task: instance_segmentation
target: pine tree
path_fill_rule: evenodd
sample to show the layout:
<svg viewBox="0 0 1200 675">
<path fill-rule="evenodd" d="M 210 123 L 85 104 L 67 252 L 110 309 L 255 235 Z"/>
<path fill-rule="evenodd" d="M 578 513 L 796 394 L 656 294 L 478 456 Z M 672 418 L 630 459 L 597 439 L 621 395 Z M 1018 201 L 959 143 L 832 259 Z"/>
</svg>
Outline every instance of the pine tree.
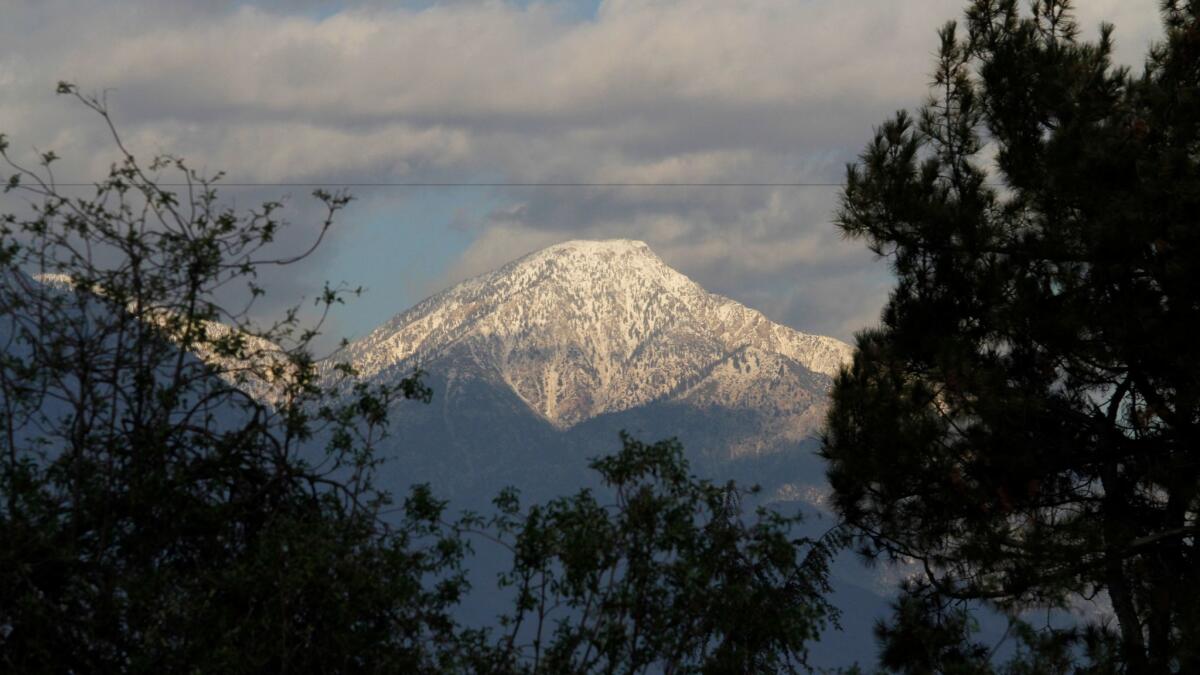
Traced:
<svg viewBox="0 0 1200 675">
<path fill-rule="evenodd" d="M 1194 329 L 1200 318 L 1200 2 L 1162 2 L 1165 31 L 1138 74 L 1112 65 L 1113 27 L 1105 24 L 1097 42 L 1082 41 L 1067 0 L 1038 0 L 1027 14 L 1012 0 L 975 0 L 966 11 L 965 36 L 953 23 L 943 27 L 931 98 L 916 118 L 902 112 L 882 125 L 849 174 L 837 220 L 841 229 L 889 260 L 898 280 L 877 327 L 858 334 L 855 362 L 837 378 L 823 446 L 838 511 L 859 532 L 866 557 L 908 561 L 918 572 L 904 593 L 894 625 L 881 627 L 886 655 L 913 626 L 948 625 L 937 618 L 976 601 L 1012 614 L 1034 606 L 1063 607 L 1090 597 L 1112 613 L 1091 614 L 1075 629 L 1032 636 L 1031 641 L 1073 637 L 1077 656 L 1090 651 L 1094 668 L 1156 673 L 1200 671 L 1200 577 L 1196 536 L 1200 531 L 1200 346 Z"/>
</svg>

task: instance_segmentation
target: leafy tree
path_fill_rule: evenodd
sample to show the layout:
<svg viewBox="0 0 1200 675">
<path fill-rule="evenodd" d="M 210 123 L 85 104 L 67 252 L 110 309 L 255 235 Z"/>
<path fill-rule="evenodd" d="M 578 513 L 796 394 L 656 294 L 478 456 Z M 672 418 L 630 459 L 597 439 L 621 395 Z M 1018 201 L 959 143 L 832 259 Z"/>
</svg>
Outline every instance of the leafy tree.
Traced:
<svg viewBox="0 0 1200 675">
<path fill-rule="evenodd" d="M 623 434 L 623 451 L 591 462 L 615 500 L 607 505 L 588 490 L 522 511 L 513 493 L 502 494 L 497 500 L 500 515 L 480 523 L 512 548 L 512 565 L 501 582 L 516 591 L 514 608 L 501 618 L 502 629 L 492 658 L 507 672 L 568 673 L 691 673 L 796 672 L 806 666 L 807 646 L 837 614 L 826 601 L 828 561 L 841 542 L 837 530 L 815 540 L 791 535 L 799 516 L 787 516 L 759 507 L 755 521 L 747 523 L 740 504 L 749 493 L 730 484 L 718 485 L 689 476 L 680 445 L 672 440 L 646 445 Z"/>
<path fill-rule="evenodd" d="M 336 670 L 433 668 L 456 654 L 440 647 L 459 637 L 447 612 L 461 590 L 462 541 L 447 538 L 422 504 L 414 501 L 393 526 L 379 519 L 387 497 L 372 489 L 373 445 L 385 421 L 383 412 L 394 399 L 428 397 L 419 381 L 337 397 L 319 385 L 310 347 L 317 328 L 301 329 L 296 309 L 278 324 L 256 331 L 245 318 L 261 290 L 252 282 L 262 265 L 295 263 L 262 255 L 271 241 L 287 231 L 274 202 L 241 215 L 218 204 L 215 184 L 169 156 L 142 167 L 113 134 L 122 159 L 88 196 L 71 198 L 53 182 L 53 152 L 42 155 L 40 172 L 24 168 L 0 148 L 12 171 L 5 193 L 26 196 L 27 206 L 0 222 L 0 569 L 0 669 L 10 672 L 135 672 Z M 247 304 L 232 315 L 214 300 L 220 288 L 245 283 Z M 326 209 L 322 236 L 349 197 L 317 192 Z M 75 97 L 109 121 L 103 102 L 63 83 L 59 92 Z M 318 301 L 327 311 L 344 293 L 328 288 Z M 160 186 L 163 171 L 187 185 L 178 192 Z"/>
<path fill-rule="evenodd" d="M 974 0 L 967 9 L 965 36 L 952 23 L 942 29 L 933 93 L 917 119 L 902 112 L 881 126 L 848 176 L 837 221 L 842 230 L 888 258 L 898 279 L 878 327 L 859 334 L 854 362 L 836 380 L 823 450 L 839 513 L 860 533 L 862 552 L 872 558 L 901 559 L 916 567 L 917 580 L 906 589 L 895 626 L 935 625 L 971 600 L 1012 613 L 1037 605 L 1064 608 L 1089 597 L 1104 611 L 1083 616 L 1084 626 L 1040 637 L 1072 637 L 1080 664 L 1135 673 L 1200 672 L 1200 561 L 1197 557 L 1200 470 L 1200 343 L 1193 330 L 1200 318 L 1200 2 L 1163 1 L 1165 33 L 1138 74 L 1111 65 L 1113 27 L 1104 25 L 1098 42 L 1081 41 L 1067 0 L 1039 0 L 1024 14 L 1013 0 Z M 885 653 L 898 654 L 897 631 L 884 626 Z"/>
<path fill-rule="evenodd" d="M 0 670 L 8 672 L 429 672 L 544 673 L 743 672 L 799 668 L 804 664 L 805 646 L 835 614 L 822 597 L 836 532 L 818 541 L 793 537 L 796 519 L 765 511 L 746 519 L 736 485 L 716 486 L 690 476 L 677 443 L 647 445 L 625 437 L 620 453 L 593 462 L 614 501 L 588 491 L 524 509 L 511 491 L 497 498 L 497 514 L 451 517 L 430 486 L 417 487 L 399 506 L 373 485 L 380 461 L 373 450 L 396 403 L 431 397 L 417 374 L 393 387 L 368 387 L 357 381 L 352 366 L 314 358 L 311 347 L 325 315 L 347 292 L 327 287 L 317 302 L 323 317 L 306 327 L 296 306 L 279 323 L 258 329 L 247 317 L 263 290 L 254 282 L 260 268 L 294 263 L 313 251 L 350 197 L 316 191 L 326 211 L 313 247 L 299 257 L 271 258 L 267 247 L 288 231 L 275 201 L 241 214 L 218 201 L 217 184 L 168 155 L 140 165 L 112 130 L 121 161 L 85 197 L 71 196 L 53 178 L 54 153 L 44 153 L 37 171 L 11 158 L 0 135 L 0 154 L 12 171 L 4 194 L 27 198 L 21 209 L 0 216 L 0 584 Z M 500 582 L 511 591 L 512 607 L 491 627 L 465 628 L 454 614 L 468 589 L 465 565 L 479 536 L 507 545 L 513 559 Z M 90 107 L 113 129 L 104 102 L 63 83 L 58 90 Z"/>
</svg>

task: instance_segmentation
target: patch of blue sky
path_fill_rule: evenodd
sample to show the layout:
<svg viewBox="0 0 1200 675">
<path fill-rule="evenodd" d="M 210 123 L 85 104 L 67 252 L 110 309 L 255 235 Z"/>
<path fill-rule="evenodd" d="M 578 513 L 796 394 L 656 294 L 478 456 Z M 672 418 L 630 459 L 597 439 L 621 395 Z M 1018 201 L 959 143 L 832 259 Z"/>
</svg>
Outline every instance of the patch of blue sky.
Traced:
<svg viewBox="0 0 1200 675">
<path fill-rule="evenodd" d="M 338 332 L 348 337 L 358 337 L 440 289 L 433 286 L 450 269 L 481 231 L 480 224 L 504 202 L 496 187 L 448 187 L 358 188 L 354 190 L 356 201 L 340 221 L 345 230 L 337 237 L 341 244 L 322 273 L 333 283 L 343 282 L 350 287 L 362 286 L 365 292 L 337 311 Z M 469 180 L 485 182 L 496 177 L 478 176 Z"/>
</svg>

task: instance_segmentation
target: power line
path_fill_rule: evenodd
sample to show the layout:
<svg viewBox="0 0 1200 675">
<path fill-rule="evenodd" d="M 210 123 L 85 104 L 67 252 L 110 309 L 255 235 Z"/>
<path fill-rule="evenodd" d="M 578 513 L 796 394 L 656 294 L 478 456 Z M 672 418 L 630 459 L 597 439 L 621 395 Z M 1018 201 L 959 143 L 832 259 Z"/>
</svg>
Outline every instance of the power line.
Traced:
<svg viewBox="0 0 1200 675">
<path fill-rule="evenodd" d="M 749 187 L 844 187 L 844 183 L 820 182 L 709 182 L 705 183 L 689 182 L 466 182 L 251 182 L 214 182 L 212 187 L 307 187 L 318 188 L 379 187 L 432 188 L 451 187 L 500 187 L 523 188 L 598 187 L 700 188 Z M 57 182 L 56 187 L 94 187 L 97 183 Z M 154 183 L 159 187 L 188 187 L 189 183 L 171 182 Z M 199 183 L 193 183 L 192 187 L 198 187 Z"/>
</svg>

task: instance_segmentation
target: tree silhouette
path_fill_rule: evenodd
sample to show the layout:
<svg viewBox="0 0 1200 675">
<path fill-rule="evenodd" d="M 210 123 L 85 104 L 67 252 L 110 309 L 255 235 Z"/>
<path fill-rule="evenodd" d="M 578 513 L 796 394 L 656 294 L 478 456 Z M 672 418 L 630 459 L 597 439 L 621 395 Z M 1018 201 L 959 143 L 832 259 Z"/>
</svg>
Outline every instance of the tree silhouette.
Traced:
<svg viewBox="0 0 1200 675">
<path fill-rule="evenodd" d="M 88 197 L 69 197 L 53 181 L 54 153 L 42 154 L 40 171 L 27 170 L 0 148 L 12 171 L 5 193 L 26 196 L 27 209 L 3 216 L 0 268 L 0 456 L 0 663 L 11 672 L 350 670 L 364 666 L 424 669 L 441 660 L 438 644 L 457 636 L 446 611 L 456 599 L 463 548 L 417 503 L 391 526 L 379 518 L 387 498 L 372 488 L 373 448 L 391 400 L 429 396 L 416 378 L 394 388 L 356 389 L 339 396 L 318 384 L 310 347 L 320 325 L 302 328 L 295 308 L 280 322 L 259 331 L 246 317 L 262 291 L 253 281 L 262 266 L 294 263 L 308 254 L 280 260 L 263 254 L 286 229 L 276 201 L 240 214 L 218 203 L 216 183 L 191 171 L 182 160 L 163 156 L 142 167 L 112 131 L 121 159 Z M 247 303 L 231 313 L 214 300 L 219 289 L 243 284 Z M 318 191 L 326 211 L 317 242 L 350 198 Z M 63 83 L 58 91 L 82 102 L 112 126 L 102 101 Z M 178 177 L 187 187 L 177 192 L 159 186 L 164 171 Z M 345 293 L 328 287 L 318 302 L 328 311 Z"/>
<path fill-rule="evenodd" d="M 1200 343 L 1193 330 L 1200 316 L 1200 3 L 1164 1 L 1165 37 L 1152 48 L 1140 75 L 1111 65 L 1113 27 L 1105 25 L 1097 42 L 1082 42 L 1066 0 L 1038 0 L 1028 16 L 1011 0 L 975 0 L 967 9 L 965 37 L 951 23 L 942 30 L 932 97 L 915 119 L 902 112 L 882 126 L 849 173 L 837 222 L 843 231 L 889 259 L 898 279 L 878 327 L 858 335 L 855 363 L 837 379 L 824 447 L 838 511 L 859 530 L 865 555 L 910 561 L 918 570 L 894 626 L 880 629 L 889 649 L 914 627 L 950 625 L 944 619 L 972 599 L 1012 613 L 1034 606 L 1066 607 L 1080 598 L 1098 599 L 1100 609 L 1057 637 L 1075 636 L 1077 650 L 1091 650 L 1097 668 L 1110 659 L 1127 672 L 1194 672 L 1200 669 L 1200 571 L 1196 543 L 1200 488 Z M 988 167 L 986 148 L 995 149 L 994 167 Z"/>
</svg>

